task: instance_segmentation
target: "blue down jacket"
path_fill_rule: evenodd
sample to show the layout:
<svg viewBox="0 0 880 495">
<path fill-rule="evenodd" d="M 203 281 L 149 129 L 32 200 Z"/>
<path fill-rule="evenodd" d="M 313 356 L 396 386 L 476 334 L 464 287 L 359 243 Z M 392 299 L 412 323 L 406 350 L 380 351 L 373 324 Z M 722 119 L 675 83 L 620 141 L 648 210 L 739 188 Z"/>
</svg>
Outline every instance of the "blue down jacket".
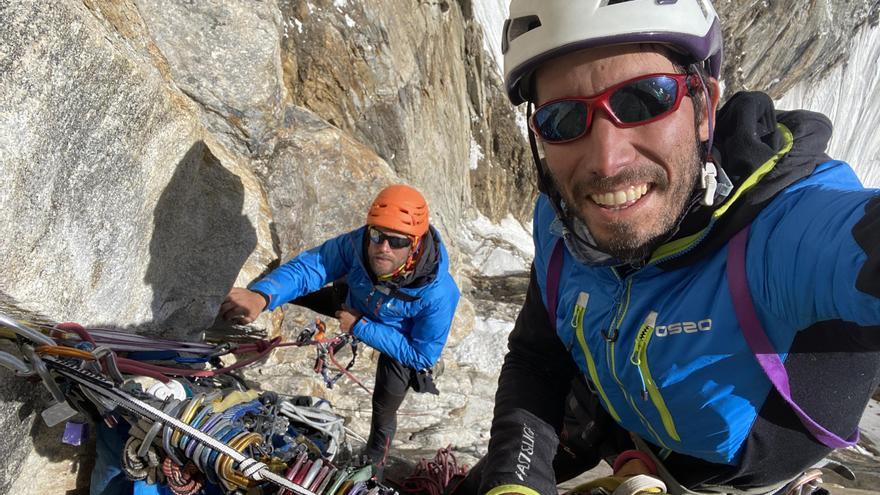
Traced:
<svg viewBox="0 0 880 495">
<path fill-rule="evenodd" d="M 298 297 L 318 290 L 330 282 L 345 278 L 349 287 L 347 304 L 364 315 L 352 329 L 352 334 L 365 343 L 412 369 L 419 370 L 430 368 L 437 361 L 446 342 L 460 293 L 449 272 L 449 257 L 437 231 L 432 226 L 427 237 L 433 244 L 436 261 L 424 267 L 411 284 L 393 290 L 373 282 L 364 253 L 366 226 L 342 235 L 298 255 L 249 287 L 270 296 L 270 303 L 267 309 L 272 310 Z"/>
</svg>

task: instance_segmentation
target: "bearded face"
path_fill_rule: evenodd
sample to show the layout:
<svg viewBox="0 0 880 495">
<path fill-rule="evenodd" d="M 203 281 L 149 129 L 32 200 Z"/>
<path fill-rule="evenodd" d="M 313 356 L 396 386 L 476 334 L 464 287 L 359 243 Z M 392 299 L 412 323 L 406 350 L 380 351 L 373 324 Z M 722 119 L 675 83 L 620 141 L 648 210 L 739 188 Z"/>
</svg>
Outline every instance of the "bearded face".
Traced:
<svg viewBox="0 0 880 495">
<path fill-rule="evenodd" d="M 620 260 L 631 261 L 645 258 L 675 225 L 691 198 L 701 166 L 699 143 L 708 139 L 708 124 L 704 120 L 695 128 L 694 104 L 690 96 L 684 96 L 678 109 L 658 120 L 634 127 L 618 128 L 602 108 L 595 110 L 589 129 L 583 136 L 573 141 L 557 144 L 540 142 L 551 177 L 571 213 L 586 225 L 600 249 Z M 555 99 L 595 95 L 616 84 L 644 75 L 656 73 L 675 74 L 677 70 L 662 48 L 653 50 L 644 46 L 625 45 L 584 50 L 560 57 L 543 66 L 536 74 L 537 104 Z"/>
</svg>

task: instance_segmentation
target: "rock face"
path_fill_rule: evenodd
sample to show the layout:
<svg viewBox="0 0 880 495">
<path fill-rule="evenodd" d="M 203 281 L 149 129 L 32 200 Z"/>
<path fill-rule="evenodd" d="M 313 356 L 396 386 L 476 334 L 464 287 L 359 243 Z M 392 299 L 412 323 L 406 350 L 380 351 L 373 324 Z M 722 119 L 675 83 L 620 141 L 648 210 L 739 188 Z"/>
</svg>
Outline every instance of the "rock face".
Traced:
<svg viewBox="0 0 880 495">
<path fill-rule="evenodd" d="M 405 0 L 355 2 L 325 1 L 285 1 L 278 4 L 287 26 L 283 42 L 289 66 L 297 67 L 287 75 L 293 101 L 309 109 L 371 147 L 402 177 L 421 185 L 443 184 L 444 188 L 429 186 L 425 194 L 433 211 L 433 222 L 444 231 L 457 229 L 470 200 L 468 175 L 464 172 L 468 157 L 470 114 L 463 89 L 465 82 L 463 19 L 457 5 L 444 2 L 413 2 Z"/>
<path fill-rule="evenodd" d="M 450 248 L 453 272 L 464 293 L 452 331 L 440 396 L 412 396 L 404 405 L 397 444 L 403 453 L 453 443 L 473 461 L 486 447 L 491 405 L 506 332 L 519 306 L 532 253 L 526 229 L 536 193 L 522 115 L 511 108 L 501 90 L 496 50 L 498 26 L 482 26 L 491 2 L 375 0 L 212 0 L 193 2 L 162 0 L 61 0 L 53 2 L 0 1 L 0 257 L 4 262 L 0 301 L 13 299 L 21 314 L 194 340 L 211 324 L 228 288 L 247 284 L 269 268 L 330 237 L 360 225 L 369 200 L 384 185 L 404 181 L 419 187 L 431 203 L 432 219 Z M 719 2 L 727 38 L 726 88 L 769 88 L 775 98 L 790 89 L 804 101 L 820 100 L 822 92 L 808 93 L 822 77 L 838 95 L 835 119 L 863 122 L 865 127 L 851 126 L 834 145 L 869 164 L 877 164 L 878 80 L 861 77 L 877 60 L 876 18 L 880 1 L 798 2 Z M 7 457 L 0 475 L 0 493 L 57 493 L 88 485 L 87 450 L 56 449 L 54 437 L 60 433 L 37 424 L 41 390 L 0 368 L 0 428 L 7 433 L 0 447 Z M 255 385 L 280 392 L 325 395 L 351 418 L 350 427 L 364 436 L 368 430 L 369 395 L 350 383 L 327 391 L 313 375 L 309 351 L 283 350 L 246 374 Z M 314 314 L 291 307 L 257 321 L 267 332 L 289 338 Z M 371 386 L 375 355 L 366 351 L 354 371 Z M 864 53 L 846 44 L 854 31 Z"/>
<path fill-rule="evenodd" d="M 729 93 L 743 89 L 767 91 L 772 97 L 780 97 L 799 81 L 819 82 L 834 67 L 846 63 L 853 48 L 851 44 L 853 33 L 866 24 L 876 24 L 880 3 L 876 0 L 834 1 L 810 2 L 798 0 L 784 2 L 760 0 L 723 0 L 713 2 L 723 22 L 725 64 L 722 75 Z"/>
<path fill-rule="evenodd" d="M 847 62 L 831 68 L 824 79 L 816 83 L 799 82 L 776 103 L 779 108 L 807 108 L 827 114 L 834 124 L 834 131 L 828 152 L 832 158 L 845 160 L 854 167 L 865 185 L 872 187 L 880 187 L 880 134 L 871 131 L 880 125 L 880 113 L 873 109 L 880 107 L 880 71 L 866 69 L 875 66 L 880 57 L 880 27 L 876 25 L 862 27 L 853 38 L 853 50 Z"/>
</svg>

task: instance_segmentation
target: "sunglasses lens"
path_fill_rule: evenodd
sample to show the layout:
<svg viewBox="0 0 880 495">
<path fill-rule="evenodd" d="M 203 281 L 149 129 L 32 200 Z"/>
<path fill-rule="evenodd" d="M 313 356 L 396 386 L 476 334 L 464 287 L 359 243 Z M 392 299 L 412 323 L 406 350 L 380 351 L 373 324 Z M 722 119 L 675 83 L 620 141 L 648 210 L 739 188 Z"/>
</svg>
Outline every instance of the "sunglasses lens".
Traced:
<svg viewBox="0 0 880 495">
<path fill-rule="evenodd" d="M 385 236 L 389 243 L 389 246 L 395 249 L 400 249 L 408 246 L 411 244 L 411 240 L 407 237 L 397 237 Z"/>
<path fill-rule="evenodd" d="M 551 143 L 571 140 L 581 136 L 586 130 L 587 104 L 581 101 L 571 100 L 562 100 L 545 105 L 537 109 L 533 115 L 535 130 L 543 140 Z"/>
<path fill-rule="evenodd" d="M 639 80 L 618 89 L 609 97 L 609 104 L 617 118 L 624 123 L 636 123 L 658 117 L 672 109 L 677 99 L 678 85 L 676 80 L 667 76 L 656 76 Z"/>
<path fill-rule="evenodd" d="M 378 245 L 383 243 L 384 241 L 388 241 L 389 246 L 394 249 L 400 249 L 411 245 L 412 240 L 408 237 L 404 237 L 390 236 L 372 227 L 368 229 L 371 242 Z"/>
</svg>

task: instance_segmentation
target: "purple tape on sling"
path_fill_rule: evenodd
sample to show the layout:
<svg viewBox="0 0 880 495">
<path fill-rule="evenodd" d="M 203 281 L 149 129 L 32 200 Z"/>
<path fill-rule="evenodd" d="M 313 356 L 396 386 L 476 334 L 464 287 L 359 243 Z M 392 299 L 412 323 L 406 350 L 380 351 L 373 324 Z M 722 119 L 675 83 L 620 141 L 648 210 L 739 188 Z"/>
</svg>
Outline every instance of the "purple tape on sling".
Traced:
<svg viewBox="0 0 880 495">
<path fill-rule="evenodd" d="M 76 422 L 67 422 L 62 437 L 62 442 L 67 445 L 78 446 L 82 445 L 88 438 L 88 424 Z"/>
<path fill-rule="evenodd" d="M 733 300 L 736 315 L 746 341 L 759 364 L 779 394 L 794 411 L 805 428 L 821 443 L 831 448 L 844 448 L 857 444 L 859 437 L 859 428 L 845 441 L 820 425 L 807 415 L 792 399 L 787 373 L 782 362 L 758 319 L 748 287 L 745 263 L 746 244 L 750 227 L 748 226 L 735 235 L 728 245 L 727 270 L 728 284 Z"/>
<path fill-rule="evenodd" d="M 563 261 L 563 256 L 564 242 L 560 239 L 555 244 L 550 258 L 546 280 L 546 285 L 547 307 L 549 319 L 554 330 L 556 329 L 556 316 L 558 289 Z"/>
</svg>

